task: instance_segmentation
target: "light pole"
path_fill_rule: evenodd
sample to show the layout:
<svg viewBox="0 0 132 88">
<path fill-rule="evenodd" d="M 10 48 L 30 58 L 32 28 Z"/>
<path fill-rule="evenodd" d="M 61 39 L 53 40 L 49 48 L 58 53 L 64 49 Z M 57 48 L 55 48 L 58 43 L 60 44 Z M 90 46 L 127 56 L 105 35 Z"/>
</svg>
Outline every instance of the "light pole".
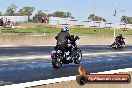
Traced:
<svg viewBox="0 0 132 88">
<path fill-rule="evenodd" d="M 95 30 L 95 0 L 94 1 L 94 11 L 93 9 L 94 16 L 93 20 L 94 22 L 94 32 Z"/>
<path fill-rule="evenodd" d="M 114 37 L 116 37 L 116 16 L 117 10 L 116 6 L 117 8 L 116 4 L 116 0 L 114 0 L 115 7 L 115 11 L 114 16 L 115 20 L 114 18 L 115 22 L 114 33 Z"/>
</svg>

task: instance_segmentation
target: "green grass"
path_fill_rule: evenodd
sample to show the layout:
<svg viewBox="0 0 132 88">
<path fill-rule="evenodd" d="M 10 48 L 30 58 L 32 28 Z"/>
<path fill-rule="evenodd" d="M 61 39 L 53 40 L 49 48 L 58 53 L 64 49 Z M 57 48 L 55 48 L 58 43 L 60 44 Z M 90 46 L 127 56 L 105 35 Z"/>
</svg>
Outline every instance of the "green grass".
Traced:
<svg viewBox="0 0 132 88">
<path fill-rule="evenodd" d="M 45 27 L 37 26 L 39 27 L 33 28 L 18 29 L 3 28 L 0 28 L 0 33 L 9 33 L 14 34 L 12 33 L 21 34 L 37 34 L 42 35 L 46 34 L 48 36 L 53 36 L 57 35 L 60 31 L 60 30 L 59 28 Z M 100 28 L 100 29 L 98 28 L 97 27 L 95 32 L 94 30 L 96 29 L 91 28 L 70 28 L 70 34 L 85 36 L 113 36 L 113 31 L 115 30 L 111 29 L 106 29 Z M 131 36 L 132 34 L 132 30 L 128 30 L 128 32 L 125 32 L 120 29 L 116 29 L 116 34 L 121 34 L 127 36 Z"/>
</svg>

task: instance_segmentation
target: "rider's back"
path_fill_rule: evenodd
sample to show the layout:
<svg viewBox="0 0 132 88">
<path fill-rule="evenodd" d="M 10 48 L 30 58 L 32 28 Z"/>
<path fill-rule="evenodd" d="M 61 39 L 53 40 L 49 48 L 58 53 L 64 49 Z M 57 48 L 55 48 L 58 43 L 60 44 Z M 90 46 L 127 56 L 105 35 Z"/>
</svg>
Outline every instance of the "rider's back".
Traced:
<svg viewBox="0 0 132 88">
<path fill-rule="evenodd" d="M 61 32 L 59 33 L 58 33 L 57 37 L 56 35 L 57 44 L 61 43 L 62 44 L 67 44 L 68 42 L 69 37 L 70 39 L 70 34 L 67 32 Z"/>
<path fill-rule="evenodd" d="M 121 41 L 121 40 L 125 39 L 121 36 L 117 36 L 116 39 L 117 40 Z"/>
</svg>

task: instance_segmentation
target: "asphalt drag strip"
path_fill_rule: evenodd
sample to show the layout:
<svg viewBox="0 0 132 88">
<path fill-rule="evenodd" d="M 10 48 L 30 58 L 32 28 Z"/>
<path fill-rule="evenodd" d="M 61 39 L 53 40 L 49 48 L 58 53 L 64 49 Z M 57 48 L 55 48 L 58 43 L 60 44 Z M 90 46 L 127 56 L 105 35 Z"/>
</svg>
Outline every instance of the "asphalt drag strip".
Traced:
<svg viewBox="0 0 132 88">
<path fill-rule="evenodd" d="M 63 65 L 61 68 L 57 69 L 53 68 L 51 62 L 49 61 L 45 61 L 41 59 L 39 59 L 35 61 L 34 60 L 16 61 L 15 60 L 8 62 L 11 64 L 9 64 L 5 62 L 1 62 L 0 65 L 0 83 L 1 87 L 3 85 L 21 83 L 36 81 L 41 80 L 56 78 L 71 76 L 74 76 L 78 74 L 78 68 L 81 64 L 81 66 L 83 66 L 87 73 L 94 73 L 106 71 L 120 69 L 127 68 L 131 68 L 132 66 L 132 58 L 131 54 L 122 54 L 117 53 L 119 54 L 106 54 L 108 55 L 103 54 L 97 56 L 93 55 L 89 56 L 83 56 L 83 57 L 82 61 L 80 65 L 76 65 L 74 63 L 70 64 Z M 2 65 L 2 64 L 6 64 L 7 65 Z"/>
</svg>

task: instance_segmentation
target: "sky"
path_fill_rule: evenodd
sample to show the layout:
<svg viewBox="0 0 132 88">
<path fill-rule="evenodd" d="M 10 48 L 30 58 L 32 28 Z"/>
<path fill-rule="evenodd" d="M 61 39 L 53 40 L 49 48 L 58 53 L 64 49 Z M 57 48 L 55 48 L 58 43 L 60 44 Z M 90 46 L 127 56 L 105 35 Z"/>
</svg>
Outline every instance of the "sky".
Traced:
<svg viewBox="0 0 132 88">
<path fill-rule="evenodd" d="M 31 6 L 35 7 L 35 11 L 34 11 L 33 15 L 39 10 L 44 10 L 42 11 L 49 10 L 45 13 L 52 13 L 56 11 L 60 11 L 71 12 L 73 16 L 77 19 L 82 20 L 87 20 L 87 18 L 90 14 L 94 12 L 94 9 L 96 14 L 96 15 L 104 17 L 106 20 L 111 22 L 115 20 L 115 18 L 118 22 L 119 21 L 121 16 L 125 14 L 125 15 L 130 16 L 132 16 L 131 7 L 132 9 L 132 0 L 95 0 L 95 10 L 94 7 L 94 0 L 0 0 L 0 10 L 1 12 L 5 12 L 7 7 L 12 4 L 14 4 L 18 6 L 17 11 L 21 8 L 25 6 Z M 117 9 L 117 12 L 116 19 L 113 15 L 115 11 L 115 5 Z M 123 12 L 120 10 L 125 10 L 125 12 Z M 116 5 L 115 3 L 116 1 Z"/>
</svg>

